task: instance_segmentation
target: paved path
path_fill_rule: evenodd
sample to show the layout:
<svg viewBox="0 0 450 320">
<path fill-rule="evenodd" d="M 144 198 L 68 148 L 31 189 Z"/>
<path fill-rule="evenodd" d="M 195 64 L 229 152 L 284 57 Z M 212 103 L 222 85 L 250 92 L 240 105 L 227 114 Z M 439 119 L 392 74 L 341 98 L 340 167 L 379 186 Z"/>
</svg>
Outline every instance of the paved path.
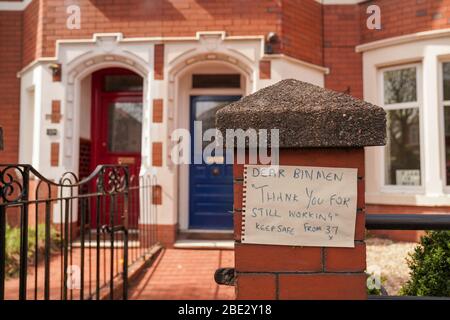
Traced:
<svg viewBox="0 0 450 320">
<path fill-rule="evenodd" d="M 37 273 L 34 265 L 29 264 L 27 271 L 27 300 L 44 300 L 44 276 L 45 272 L 44 261 L 38 263 Z M 50 289 L 50 300 L 60 300 L 62 297 L 61 293 L 62 281 L 62 262 L 60 252 L 52 254 L 50 261 L 50 275 L 49 279 Z M 96 283 L 96 249 L 92 248 L 85 248 L 85 279 L 84 283 L 85 297 L 95 293 Z M 100 249 L 100 286 L 106 285 L 110 278 L 110 259 L 111 249 L 104 250 Z M 8 279 L 5 283 L 5 299 L 10 300 L 17 300 L 19 296 L 19 277 Z M 68 265 L 81 267 L 81 250 L 75 247 L 69 255 Z M 115 250 L 114 272 L 116 274 L 120 272 L 119 268 L 122 264 L 123 253 L 121 248 Z M 80 290 L 76 289 L 72 290 L 68 290 L 68 298 L 77 300 L 80 299 Z M 129 254 L 135 254 L 135 251 L 129 251 Z"/>
<path fill-rule="evenodd" d="M 211 250 L 165 249 L 158 257 L 151 267 L 145 270 L 140 278 L 136 279 L 130 286 L 129 299 L 150 300 L 185 299 L 192 300 L 235 299 L 234 287 L 228 286 L 217 285 L 214 280 L 214 273 L 218 267 L 234 267 L 234 254 L 233 250 Z"/>
</svg>

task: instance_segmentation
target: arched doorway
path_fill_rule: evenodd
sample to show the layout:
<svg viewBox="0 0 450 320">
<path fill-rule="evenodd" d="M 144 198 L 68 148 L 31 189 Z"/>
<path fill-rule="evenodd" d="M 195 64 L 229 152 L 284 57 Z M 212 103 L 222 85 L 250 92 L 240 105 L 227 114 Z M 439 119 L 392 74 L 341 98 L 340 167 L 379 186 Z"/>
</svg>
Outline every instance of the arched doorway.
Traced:
<svg viewBox="0 0 450 320">
<path fill-rule="evenodd" d="M 92 171 L 98 164 L 121 164 L 128 165 L 130 170 L 130 175 L 138 175 L 141 163 L 142 120 L 143 110 L 143 78 L 132 71 L 121 68 L 108 68 L 97 71 L 92 74 L 91 130 L 92 144 L 92 153 L 90 161 L 90 170 Z"/>
<path fill-rule="evenodd" d="M 91 144 L 91 155 L 89 163 L 89 172 L 93 172 L 97 165 L 128 165 L 130 176 L 130 181 L 136 181 L 141 167 L 141 153 L 143 106 L 143 78 L 134 72 L 123 68 L 106 68 L 94 72 L 91 76 L 91 124 L 90 128 Z M 139 210 L 129 211 L 128 222 L 128 227 L 137 229 Z M 101 219 L 104 223 L 109 223 L 112 208 L 106 202 Z M 91 221 L 98 221 L 97 210 L 91 210 L 92 214 Z M 118 206 L 122 206 L 123 200 L 118 199 Z M 135 199 L 136 206 L 140 199 Z"/>
<path fill-rule="evenodd" d="M 232 165 L 227 165 L 225 156 L 213 156 L 208 159 L 202 158 L 202 163 L 194 163 L 195 152 L 200 152 L 212 141 L 202 141 L 202 149 L 194 149 L 194 143 L 191 143 L 191 164 L 179 166 L 178 174 L 179 188 L 179 226 L 181 233 L 179 238 L 194 239 L 198 237 L 206 240 L 207 236 L 213 239 L 229 239 L 219 233 L 231 235 L 233 223 L 232 219 L 233 201 L 233 188 Z M 225 61 L 208 61 L 202 60 L 190 65 L 174 76 L 176 80 L 176 97 L 174 102 L 176 106 L 176 127 L 188 130 L 191 134 L 191 138 L 195 138 L 195 132 L 202 134 L 207 130 L 215 127 L 215 114 L 217 110 L 229 103 L 238 99 L 246 94 L 250 88 L 247 74 L 237 67 Z"/>
</svg>

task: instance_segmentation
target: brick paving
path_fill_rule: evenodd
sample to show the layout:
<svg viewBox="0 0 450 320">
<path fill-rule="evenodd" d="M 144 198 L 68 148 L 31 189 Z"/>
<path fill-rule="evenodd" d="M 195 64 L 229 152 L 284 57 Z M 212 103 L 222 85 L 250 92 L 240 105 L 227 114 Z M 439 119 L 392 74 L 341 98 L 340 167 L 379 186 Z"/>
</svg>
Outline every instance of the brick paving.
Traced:
<svg viewBox="0 0 450 320">
<path fill-rule="evenodd" d="M 213 276 L 218 267 L 232 267 L 234 263 L 234 250 L 208 250 L 164 249 L 150 268 L 146 269 L 134 282 L 130 284 L 129 299 L 153 300 L 158 299 L 199 299 L 203 300 L 216 299 L 235 299 L 234 287 L 220 286 L 215 283 Z M 61 262 L 59 254 L 54 254 L 51 260 L 50 271 L 50 299 L 55 300 L 61 299 L 60 293 L 61 287 Z M 34 266 L 29 266 L 27 280 L 28 284 L 27 299 L 43 299 L 44 276 L 44 266 L 42 261 L 38 266 L 38 288 L 37 293 L 35 297 L 35 275 Z M 90 291 L 95 292 L 95 250 L 86 250 L 86 276 L 85 283 L 86 297 Z M 15 278 L 5 281 L 5 298 L 14 300 L 18 298 L 19 278 Z M 101 252 L 101 285 L 105 284 L 105 279 L 109 280 L 109 250 Z M 69 299 L 80 299 L 80 290 L 68 290 Z M 79 264 L 80 250 L 74 249 L 72 253 L 73 259 L 73 264 Z M 118 256 L 116 261 L 120 260 L 122 256 Z M 92 261 L 90 269 L 88 260 Z"/>
<path fill-rule="evenodd" d="M 34 265 L 29 265 L 27 269 L 27 300 L 44 300 L 44 273 L 45 269 L 43 260 L 38 263 L 37 274 Z M 54 253 L 50 260 L 50 275 L 49 279 L 50 289 L 50 300 L 61 300 L 62 275 L 61 258 L 60 253 Z M 84 283 L 85 297 L 86 298 L 95 293 L 96 279 L 96 249 L 85 248 L 85 279 Z M 100 287 L 107 285 L 110 278 L 110 249 L 105 250 L 101 249 L 100 254 Z M 9 278 L 5 283 L 5 300 L 17 300 L 19 296 L 19 277 Z M 81 250 L 75 247 L 69 255 L 69 265 L 81 266 Z M 118 267 L 122 265 L 122 249 L 115 249 L 114 270 L 115 274 L 121 272 Z M 68 289 L 68 299 L 72 299 L 76 300 L 80 299 L 80 290 L 76 288 L 72 290 Z M 134 251 L 129 252 L 130 256 Z M 37 276 L 37 287 L 36 284 L 36 274 Z"/>
<path fill-rule="evenodd" d="M 218 267 L 234 267 L 234 250 L 215 250 L 165 249 L 160 254 L 152 266 L 144 271 L 143 274 L 130 285 L 129 298 L 141 300 L 168 300 L 172 299 L 201 300 L 227 300 L 235 298 L 234 286 L 227 286 L 217 285 L 214 280 L 214 273 Z"/>
</svg>

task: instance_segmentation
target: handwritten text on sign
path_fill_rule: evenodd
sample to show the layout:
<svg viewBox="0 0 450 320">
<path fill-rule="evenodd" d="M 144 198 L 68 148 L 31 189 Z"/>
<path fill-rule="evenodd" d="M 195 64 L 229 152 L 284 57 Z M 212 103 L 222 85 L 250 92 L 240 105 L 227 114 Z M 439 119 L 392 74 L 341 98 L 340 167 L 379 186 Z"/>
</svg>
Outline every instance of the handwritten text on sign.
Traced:
<svg viewBox="0 0 450 320">
<path fill-rule="evenodd" d="M 242 242 L 249 243 L 307 246 L 340 247 L 354 247 L 354 238 L 356 215 L 357 183 L 357 169 L 343 168 L 310 167 L 292 166 L 277 166 L 247 165 L 244 184 L 246 189 L 244 204 L 244 224 Z"/>
</svg>

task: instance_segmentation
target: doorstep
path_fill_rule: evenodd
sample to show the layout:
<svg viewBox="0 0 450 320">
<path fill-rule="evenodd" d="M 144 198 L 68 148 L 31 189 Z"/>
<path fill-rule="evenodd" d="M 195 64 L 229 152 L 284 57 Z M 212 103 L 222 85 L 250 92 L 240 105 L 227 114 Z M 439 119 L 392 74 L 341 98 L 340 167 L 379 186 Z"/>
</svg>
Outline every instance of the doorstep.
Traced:
<svg viewBox="0 0 450 320">
<path fill-rule="evenodd" d="M 219 249 L 234 250 L 234 240 L 201 240 L 183 239 L 179 239 L 174 243 L 174 248 L 181 249 Z"/>
</svg>

